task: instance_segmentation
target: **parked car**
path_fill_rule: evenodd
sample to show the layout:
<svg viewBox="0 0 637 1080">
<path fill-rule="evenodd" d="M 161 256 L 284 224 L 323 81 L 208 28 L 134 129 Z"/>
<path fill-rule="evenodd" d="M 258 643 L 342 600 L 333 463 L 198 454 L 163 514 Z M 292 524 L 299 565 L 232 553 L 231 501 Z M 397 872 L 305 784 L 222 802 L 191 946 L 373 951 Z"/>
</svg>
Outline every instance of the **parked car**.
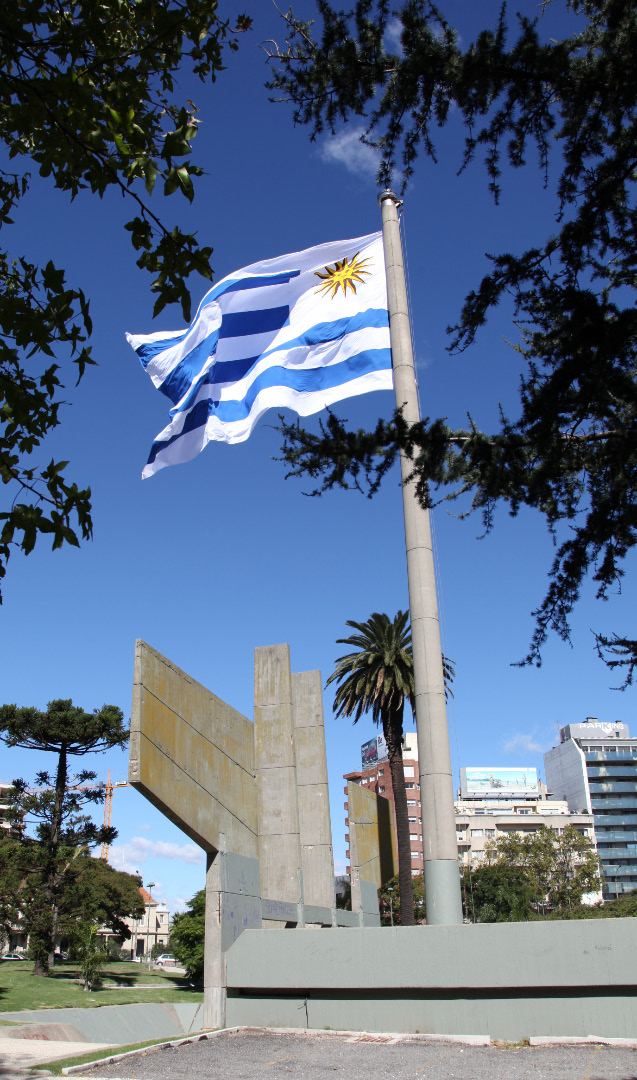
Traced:
<svg viewBox="0 0 637 1080">
<path fill-rule="evenodd" d="M 174 955 L 167 953 L 162 954 L 156 958 L 155 963 L 158 966 L 162 966 L 166 964 L 177 964 L 178 962 Z"/>
<path fill-rule="evenodd" d="M 26 958 L 20 954 L 16 952 L 11 952 L 3 955 L 0 959 L 8 961 L 22 961 Z"/>
</svg>

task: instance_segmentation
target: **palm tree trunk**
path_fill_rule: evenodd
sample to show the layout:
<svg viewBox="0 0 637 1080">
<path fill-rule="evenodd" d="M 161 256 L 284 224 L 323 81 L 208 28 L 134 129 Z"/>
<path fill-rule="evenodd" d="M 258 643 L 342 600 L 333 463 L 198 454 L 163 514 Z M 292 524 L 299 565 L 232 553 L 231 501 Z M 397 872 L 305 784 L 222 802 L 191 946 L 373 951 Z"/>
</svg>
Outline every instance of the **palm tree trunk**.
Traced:
<svg viewBox="0 0 637 1080">
<path fill-rule="evenodd" d="M 400 920 L 402 926 L 415 926 L 412 871 L 411 870 L 411 849 L 406 791 L 405 786 L 402 752 L 402 708 L 398 717 L 395 712 L 382 723 L 388 752 L 388 757 L 393 789 L 398 851 L 398 872 L 400 891 Z"/>
</svg>

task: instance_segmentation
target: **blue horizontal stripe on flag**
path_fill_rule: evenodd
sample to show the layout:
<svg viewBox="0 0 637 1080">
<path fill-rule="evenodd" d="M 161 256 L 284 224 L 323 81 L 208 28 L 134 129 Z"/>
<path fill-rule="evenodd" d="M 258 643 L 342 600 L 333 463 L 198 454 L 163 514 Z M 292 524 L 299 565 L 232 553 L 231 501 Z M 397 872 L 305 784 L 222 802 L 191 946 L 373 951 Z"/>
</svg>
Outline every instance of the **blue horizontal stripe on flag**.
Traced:
<svg viewBox="0 0 637 1080">
<path fill-rule="evenodd" d="M 270 350 L 266 350 L 261 356 L 266 357 L 280 351 L 292 349 L 299 346 L 313 346 L 336 340 L 356 331 L 368 328 L 382 328 L 389 325 L 387 309 L 370 309 L 351 315 L 332 322 L 317 323 L 310 327 L 296 338 L 289 339 Z"/>
<path fill-rule="evenodd" d="M 217 296 L 224 292 L 241 291 L 274 285 L 285 284 L 294 278 L 300 276 L 300 270 L 291 270 L 268 276 L 260 276 L 236 279 L 228 283 L 221 290 L 221 284 L 217 287 L 219 290 L 216 294 Z M 214 287 L 211 292 L 215 291 Z"/>
<path fill-rule="evenodd" d="M 258 394 L 264 387 L 283 386 L 302 392 L 311 392 L 343 385 L 370 372 L 391 369 L 391 349 L 366 350 L 332 366 L 302 370 L 282 368 L 278 366 L 270 367 L 260 374 L 250 387 L 244 399 L 240 401 L 217 401 L 205 399 L 197 403 L 189 413 L 181 431 L 165 441 L 156 441 L 152 446 L 147 464 L 152 464 L 158 454 L 186 434 L 205 425 L 209 417 L 216 416 L 223 424 L 247 418 Z"/>
<path fill-rule="evenodd" d="M 274 286 L 287 283 L 300 274 L 300 270 L 290 270 L 278 274 L 234 279 L 220 283 L 209 291 L 204 298 L 190 327 L 180 335 L 144 343 L 135 350 L 144 369 L 155 356 L 169 348 L 182 342 L 191 331 L 204 307 L 213 302 L 220 296 L 227 292 L 247 291 L 263 287 Z"/>
<path fill-rule="evenodd" d="M 170 410 L 171 417 L 190 408 L 201 387 L 206 384 L 238 382 L 245 377 L 259 360 L 267 356 L 275 356 L 276 352 L 287 351 L 291 348 L 324 344 L 343 338 L 350 333 L 369 328 L 381 328 L 388 325 L 388 315 L 386 309 L 370 309 L 333 322 L 316 324 L 294 339 L 286 341 L 276 348 L 265 352 L 261 355 L 233 361 L 217 362 L 192 384 L 192 388 L 185 399 L 181 401 L 189 386 L 187 382 L 179 396 L 173 397 L 170 393 L 166 394 L 176 403 L 181 402 L 181 405 Z"/>
<path fill-rule="evenodd" d="M 289 316 L 289 305 L 284 306 L 241 312 L 223 312 L 220 333 L 221 338 L 233 338 L 278 331 L 287 323 Z"/>
<path fill-rule="evenodd" d="M 219 328 L 217 328 L 184 357 L 179 363 L 168 375 L 158 389 L 176 405 L 187 393 L 195 379 L 197 386 L 202 380 L 197 378 L 207 360 L 216 349 L 220 334 Z"/>
</svg>

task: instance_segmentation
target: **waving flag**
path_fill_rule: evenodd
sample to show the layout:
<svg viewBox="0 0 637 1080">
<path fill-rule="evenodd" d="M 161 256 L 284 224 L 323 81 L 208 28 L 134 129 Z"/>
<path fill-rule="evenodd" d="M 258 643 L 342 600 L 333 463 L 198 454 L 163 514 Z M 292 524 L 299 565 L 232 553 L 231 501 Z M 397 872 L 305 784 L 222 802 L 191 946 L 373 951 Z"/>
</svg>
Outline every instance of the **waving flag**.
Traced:
<svg viewBox="0 0 637 1080">
<path fill-rule="evenodd" d="M 357 239 L 323 244 L 307 250 L 250 265 L 221 280 L 206 294 L 189 329 L 172 332 L 160 331 L 150 335 L 125 335 L 156 387 L 172 401 L 169 425 L 157 436 L 142 475 L 146 478 L 164 467 L 193 459 L 212 440 L 230 443 L 245 441 L 266 409 L 287 407 L 306 417 L 339 400 L 373 390 L 393 388 L 382 235 L 377 233 Z"/>
</svg>

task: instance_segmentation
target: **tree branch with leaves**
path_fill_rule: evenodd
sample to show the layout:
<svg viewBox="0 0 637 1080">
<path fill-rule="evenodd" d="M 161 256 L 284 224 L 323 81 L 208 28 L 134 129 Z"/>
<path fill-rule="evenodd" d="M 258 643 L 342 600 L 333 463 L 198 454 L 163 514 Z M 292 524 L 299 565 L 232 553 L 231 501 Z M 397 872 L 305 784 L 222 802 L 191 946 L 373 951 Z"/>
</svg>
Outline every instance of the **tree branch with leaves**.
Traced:
<svg viewBox="0 0 637 1080">
<path fill-rule="evenodd" d="M 317 435 L 282 421 L 283 455 L 292 473 L 319 480 L 313 494 L 338 486 L 364 487 L 372 495 L 402 449 L 410 453 L 421 503 L 459 499 L 462 513 L 480 512 L 486 532 L 494 527 L 496 507 L 504 505 L 513 516 L 525 505 L 542 513 L 556 547 L 545 594 L 533 613 L 534 627 L 525 663 L 539 663 L 549 633 L 569 641 L 571 616 L 586 579 L 592 578 L 600 601 L 620 589 L 627 557 L 637 542 L 637 319 L 634 290 L 637 277 L 637 90 L 625 74 L 637 49 L 637 12 L 630 0 L 553 0 L 530 18 L 521 13 L 510 19 L 503 5 L 496 23 L 467 44 L 431 0 L 408 0 L 395 11 L 385 0 L 357 0 L 351 12 L 338 11 L 326 0 L 317 0 L 320 28 L 284 14 L 286 43 L 269 47 L 273 92 L 293 105 L 295 122 L 308 126 L 312 139 L 354 117 L 363 117 L 367 125 L 363 140 L 382 152 L 378 181 L 387 186 L 401 167 L 404 188 L 424 159 L 437 162 L 436 132 L 453 116 L 465 126 L 459 141 L 459 171 L 464 171 L 481 153 L 489 187 L 496 202 L 507 179 L 504 168 L 520 169 L 534 147 L 543 185 L 555 174 L 555 229 L 522 254 L 490 254 L 491 270 L 465 299 L 456 324 L 448 328 L 451 353 L 468 349 L 502 297 L 511 297 L 518 340 L 513 350 L 523 361 L 519 410 L 512 418 L 502 413 L 499 432 L 482 432 L 469 416 L 466 429 L 451 429 L 442 417 L 407 428 L 399 413 L 372 431 L 349 432 L 345 423 L 331 416 Z M 632 683 L 637 659 L 637 641 L 630 633 L 596 632 L 598 654 Z M 579 21 L 575 31 L 558 39 L 543 33 L 542 18 L 559 9 Z M 390 18 L 399 20 L 401 54 L 387 47 Z"/>
<path fill-rule="evenodd" d="M 0 33 L 0 139 L 17 171 L 0 171 L 0 228 L 6 232 L 30 187 L 32 167 L 73 200 L 83 189 L 101 199 L 110 188 L 119 191 L 134 213 L 126 225 L 139 267 L 152 273 L 156 315 L 169 303 L 179 303 L 187 320 L 192 306 L 186 279 L 194 272 L 210 280 L 212 247 L 200 244 L 197 236 L 165 223 L 150 201 L 156 188 L 166 197 L 178 192 L 192 203 L 201 167 L 191 160 L 192 145 L 198 130 L 197 109 L 190 101 L 181 101 L 177 91 L 179 74 L 188 71 L 203 83 L 214 82 L 223 68 L 227 52 L 237 50 L 239 36 L 250 28 L 251 20 L 241 13 L 231 20 L 218 14 L 218 0 L 140 0 L 132 5 L 106 0 L 97 4 L 82 0 L 16 0 L 5 8 Z M 0 579 L 15 546 L 30 554 L 39 534 L 51 536 L 54 549 L 92 536 L 91 491 L 65 479 L 65 461 L 33 464 L 47 434 L 59 425 L 67 368 L 80 380 L 93 359 L 89 342 L 92 330 L 88 300 L 81 289 L 69 287 L 63 270 L 46 260 L 44 267 L 0 249 L 0 477 L 8 492 L 0 512 Z"/>
</svg>

